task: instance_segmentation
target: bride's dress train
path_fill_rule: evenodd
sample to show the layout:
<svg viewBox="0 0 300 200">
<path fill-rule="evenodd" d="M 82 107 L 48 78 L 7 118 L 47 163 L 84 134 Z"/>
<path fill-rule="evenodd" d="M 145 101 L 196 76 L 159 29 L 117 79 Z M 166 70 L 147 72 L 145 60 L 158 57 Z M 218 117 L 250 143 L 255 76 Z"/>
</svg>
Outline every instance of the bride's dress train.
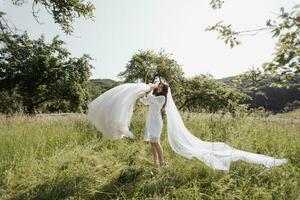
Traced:
<svg viewBox="0 0 300 200">
<path fill-rule="evenodd" d="M 179 154 L 189 159 L 196 158 L 202 161 L 207 165 L 218 170 L 229 170 L 231 161 L 242 160 L 249 163 L 262 164 L 267 167 L 272 167 L 281 165 L 287 162 L 287 159 L 279 159 L 261 154 L 257 154 L 236 149 L 222 142 L 206 142 L 201 140 L 190 133 L 184 124 L 172 97 L 170 87 L 169 89 L 166 108 L 167 122 L 168 140 L 173 150 Z M 143 83 L 128 83 L 116 87 L 108 91 L 101 95 L 89 104 L 87 116 L 90 121 L 102 132 L 105 137 L 112 139 L 118 139 L 124 136 L 133 137 L 133 135 L 128 127 L 129 127 L 134 105 L 137 99 L 141 97 L 144 93 L 150 91 L 150 86 Z"/>
</svg>

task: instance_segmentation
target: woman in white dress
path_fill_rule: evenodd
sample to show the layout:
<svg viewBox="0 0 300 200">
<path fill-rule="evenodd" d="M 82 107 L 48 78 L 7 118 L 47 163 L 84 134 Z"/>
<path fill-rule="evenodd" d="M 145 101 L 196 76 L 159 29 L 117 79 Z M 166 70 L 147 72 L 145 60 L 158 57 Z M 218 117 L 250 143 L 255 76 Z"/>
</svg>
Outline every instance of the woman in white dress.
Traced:
<svg viewBox="0 0 300 200">
<path fill-rule="evenodd" d="M 168 86 L 168 85 L 161 83 L 157 84 L 155 84 L 151 85 L 151 89 L 150 92 L 146 93 L 144 97 L 139 100 L 144 104 L 149 106 L 149 109 L 146 122 L 146 128 L 144 137 L 145 141 L 150 142 L 151 148 L 152 153 L 154 157 L 154 162 L 156 166 L 165 166 L 166 164 L 164 160 L 162 147 L 160 143 L 160 138 L 163 125 L 162 115 L 166 114 L 165 113 L 165 108 L 167 100 Z"/>
<path fill-rule="evenodd" d="M 167 85 L 161 83 L 157 85 L 149 85 L 142 83 L 126 83 L 111 89 L 98 97 L 89 104 L 88 109 L 87 117 L 106 138 L 113 139 L 119 139 L 123 137 L 129 137 L 133 139 L 134 135 L 129 129 L 134 106 L 137 99 L 147 94 L 141 101 L 150 106 L 146 124 L 145 139 L 150 142 L 156 166 L 165 166 L 162 148 L 160 144 L 160 137 L 163 124 L 161 114 L 165 110 L 167 122 L 168 141 L 172 149 L 177 153 L 189 159 L 195 158 L 200 160 L 215 170 L 229 170 L 232 162 L 239 160 L 255 164 L 261 164 L 268 168 L 278 166 L 288 162 L 288 159 L 277 159 L 270 156 L 244 151 L 234 148 L 227 144 L 222 142 L 208 142 L 196 137 L 186 128 L 178 110 L 172 97 L 171 90 Z"/>
</svg>

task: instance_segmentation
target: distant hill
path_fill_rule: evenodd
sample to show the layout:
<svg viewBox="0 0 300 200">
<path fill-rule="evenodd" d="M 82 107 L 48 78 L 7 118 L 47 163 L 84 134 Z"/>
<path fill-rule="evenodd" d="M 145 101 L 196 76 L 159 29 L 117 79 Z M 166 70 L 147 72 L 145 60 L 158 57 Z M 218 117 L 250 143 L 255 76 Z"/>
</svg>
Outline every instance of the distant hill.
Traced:
<svg viewBox="0 0 300 200">
<path fill-rule="evenodd" d="M 110 79 L 91 79 L 90 81 L 89 90 L 90 94 L 90 98 L 91 100 L 94 99 L 104 92 L 122 83 L 121 81 L 117 81 Z"/>
<path fill-rule="evenodd" d="M 109 85 L 114 85 L 115 84 L 120 83 L 120 81 L 116 81 L 111 79 L 91 79 L 90 81 L 94 84 Z"/>
<path fill-rule="evenodd" d="M 239 76 L 228 76 L 230 77 L 220 78 L 222 79 L 217 79 L 217 80 L 222 82 L 228 85 L 232 85 L 232 81 Z"/>
<path fill-rule="evenodd" d="M 259 88 L 260 94 L 256 96 L 255 100 L 254 94 L 250 92 L 249 88 L 247 88 L 246 84 L 241 85 L 238 89 L 242 91 L 252 97 L 252 101 L 246 102 L 250 104 L 250 107 L 264 107 L 267 111 L 278 112 L 289 111 L 300 107 L 300 78 L 299 76 L 294 83 L 291 83 L 285 87 L 280 88 L 276 87 L 271 87 L 271 79 L 264 79 L 259 82 L 260 87 Z M 226 77 L 218 80 L 232 87 L 236 87 L 233 81 L 238 76 L 229 76 L 231 77 Z"/>
</svg>

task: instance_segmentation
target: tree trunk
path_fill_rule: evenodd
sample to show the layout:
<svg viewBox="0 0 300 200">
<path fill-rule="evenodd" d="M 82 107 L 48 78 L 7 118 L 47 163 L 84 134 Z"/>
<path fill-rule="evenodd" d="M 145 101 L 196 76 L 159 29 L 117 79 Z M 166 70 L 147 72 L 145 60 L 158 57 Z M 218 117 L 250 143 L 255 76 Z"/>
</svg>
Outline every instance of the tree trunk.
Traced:
<svg viewBox="0 0 300 200">
<path fill-rule="evenodd" d="M 35 115 L 35 108 L 33 104 L 30 104 L 26 106 L 26 110 L 27 114 L 31 115 Z"/>
</svg>

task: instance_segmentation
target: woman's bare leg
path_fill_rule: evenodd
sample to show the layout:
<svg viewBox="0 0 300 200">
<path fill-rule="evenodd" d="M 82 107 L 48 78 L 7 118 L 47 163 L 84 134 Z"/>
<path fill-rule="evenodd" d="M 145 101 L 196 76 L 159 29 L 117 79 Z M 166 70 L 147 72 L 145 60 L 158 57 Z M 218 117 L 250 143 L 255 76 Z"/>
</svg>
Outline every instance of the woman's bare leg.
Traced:
<svg viewBox="0 0 300 200">
<path fill-rule="evenodd" d="M 161 166 L 165 164 L 164 163 L 163 151 L 162 147 L 160 143 L 153 143 L 156 145 L 154 145 L 156 149 L 158 155 L 158 159 Z"/>
<path fill-rule="evenodd" d="M 155 146 L 155 143 L 150 142 L 151 148 L 152 153 L 154 158 L 154 163 L 156 166 L 160 166 L 159 158 L 158 157 L 158 153 Z"/>
</svg>

